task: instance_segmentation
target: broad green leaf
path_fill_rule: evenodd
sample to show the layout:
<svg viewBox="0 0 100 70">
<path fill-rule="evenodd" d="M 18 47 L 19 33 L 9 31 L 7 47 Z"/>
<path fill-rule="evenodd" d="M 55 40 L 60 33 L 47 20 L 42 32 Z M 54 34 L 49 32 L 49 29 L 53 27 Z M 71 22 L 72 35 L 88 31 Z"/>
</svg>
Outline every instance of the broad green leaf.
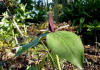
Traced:
<svg viewBox="0 0 100 70">
<path fill-rule="evenodd" d="M 24 45 L 21 47 L 19 49 L 15 56 L 15 57 L 20 55 L 27 50 L 32 47 L 35 47 L 38 43 L 41 37 L 45 37 L 48 33 L 43 33 L 45 34 L 42 34 L 34 40 L 28 44 Z"/>
<path fill-rule="evenodd" d="M 54 33 L 49 33 L 46 38 L 47 43 L 49 48 L 52 48 L 50 49 L 60 57 L 65 59 L 75 65 L 81 68 L 82 68 L 83 64 L 84 54 L 84 50 L 83 45 L 80 39 L 80 37 L 75 34 L 71 32 L 63 31 L 58 31 Z"/>
</svg>

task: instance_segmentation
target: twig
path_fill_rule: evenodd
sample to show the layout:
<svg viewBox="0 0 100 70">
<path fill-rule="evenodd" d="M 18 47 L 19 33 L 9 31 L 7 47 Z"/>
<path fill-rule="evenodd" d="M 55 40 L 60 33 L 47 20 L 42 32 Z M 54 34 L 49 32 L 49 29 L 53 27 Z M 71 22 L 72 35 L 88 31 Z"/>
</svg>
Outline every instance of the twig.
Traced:
<svg viewBox="0 0 100 70">
<path fill-rule="evenodd" d="M 6 7 L 6 2 L 5 4 L 4 0 L 0 0 L 2 1 L 4 5 L 7 9 L 9 15 L 12 16 L 12 15 L 7 6 Z"/>
<path fill-rule="evenodd" d="M 23 38 L 24 39 L 25 39 L 23 34 L 19 28 L 15 20 L 14 21 L 14 17 L 12 17 L 12 21 L 15 26 Z"/>
<path fill-rule="evenodd" d="M 4 15 L 0 15 L 0 17 L 4 17 Z"/>
</svg>

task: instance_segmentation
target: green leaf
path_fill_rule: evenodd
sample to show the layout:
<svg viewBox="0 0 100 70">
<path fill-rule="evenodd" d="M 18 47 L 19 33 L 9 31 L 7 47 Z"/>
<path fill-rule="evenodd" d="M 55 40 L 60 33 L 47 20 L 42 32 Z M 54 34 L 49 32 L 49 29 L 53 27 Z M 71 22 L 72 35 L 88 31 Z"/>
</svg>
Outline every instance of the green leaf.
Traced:
<svg viewBox="0 0 100 70">
<path fill-rule="evenodd" d="M 26 70 L 40 70 L 34 65 L 32 66 L 28 66 L 28 69 Z"/>
<path fill-rule="evenodd" d="M 48 33 L 43 33 L 45 34 L 42 34 L 39 36 L 34 40 L 28 44 L 24 45 L 21 47 L 19 49 L 15 56 L 15 57 L 20 55 L 27 50 L 32 47 L 35 47 L 38 43 L 41 37 L 45 37 Z"/>
<path fill-rule="evenodd" d="M 80 37 L 75 34 L 71 32 L 63 31 L 58 31 L 54 33 L 49 33 L 46 38 L 47 43 L 49 48 L 52 48 L 50 49 L 60 57 L 65 59 L 75 65 L 79 67 L 80 68 L 82 68 L 83 64 L 84 54 L 84 50 L 83 45 L 80 39 Z"/>
</svg>

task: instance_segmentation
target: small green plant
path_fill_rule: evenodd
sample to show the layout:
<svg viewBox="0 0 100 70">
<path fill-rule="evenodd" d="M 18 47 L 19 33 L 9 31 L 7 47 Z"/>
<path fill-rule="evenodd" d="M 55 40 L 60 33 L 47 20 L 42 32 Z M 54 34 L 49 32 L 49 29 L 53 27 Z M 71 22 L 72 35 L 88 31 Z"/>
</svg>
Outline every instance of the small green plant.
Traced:
<svg viewBox="0 0 100 70">
<path fill-rule="evenodd" d="M 84 50 L 83 45 L 80 39 L 80 37 L 75 34 L 71 32 L 63 31 L 59 31 L 55 32 L 53 23 L 52 14 L 53 13 L 49 12 L 49 30 L 51 31 L 50 33 L 48 32 L 42 34 L 36 38 L 36 39 L 29 43 L 24 45 L 20 48 L 19 49 L 15 56 L 16 57 L 20 55 L 27 50 L 32 47 L 34 47 L 40 43 L 45 37 L 46 41 L 45 41 L 47 44 L 48 48 L 50 48 L 56 55 L 57 65 L 59 70 L 61 70 L 60 63 L 59 65 L 59 60 L 58 56 L 59 57 L 63 59 L 65 59 L 75 65 L 81 69 L 82 69 L 84 56 Z"/>
</svg>

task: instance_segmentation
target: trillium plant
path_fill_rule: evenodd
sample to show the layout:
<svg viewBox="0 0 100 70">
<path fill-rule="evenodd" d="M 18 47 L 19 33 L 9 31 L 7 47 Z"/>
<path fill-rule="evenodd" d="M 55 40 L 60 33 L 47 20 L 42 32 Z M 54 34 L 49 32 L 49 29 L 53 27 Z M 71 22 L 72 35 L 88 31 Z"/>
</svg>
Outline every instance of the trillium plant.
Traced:
<svg viewBox="0 0 100 70">
<path fill-rule="evenodd" d="M 74 65 L 75 65 L 81 69 L 82 69 L 84 57 L 84 48 L 82 43 L 80 37 L 75 34 L 71 32 L 65 31 L 55 31 L 54 28 L 52 13 L 53 12 L 49 12 L 49 16 L 48 20 L 49 26 L 49 31 L 38 36 L 36 39 L 29 43 L 24 45 L 20 48 L 19 49 L 16 54 L 15 56 L 18 56 L 22 54 L 23 52 L 32 47 L 34 47 L 38 44 L 42 37 L 45 37 L 46 38 L 46 42 L 49 49 L 50 48 L 56 55 L 58 63 L 58 69 L 61 70 L 59 62 L 58 57 L 64 59 L 65 59 Z"/>
</svg>

